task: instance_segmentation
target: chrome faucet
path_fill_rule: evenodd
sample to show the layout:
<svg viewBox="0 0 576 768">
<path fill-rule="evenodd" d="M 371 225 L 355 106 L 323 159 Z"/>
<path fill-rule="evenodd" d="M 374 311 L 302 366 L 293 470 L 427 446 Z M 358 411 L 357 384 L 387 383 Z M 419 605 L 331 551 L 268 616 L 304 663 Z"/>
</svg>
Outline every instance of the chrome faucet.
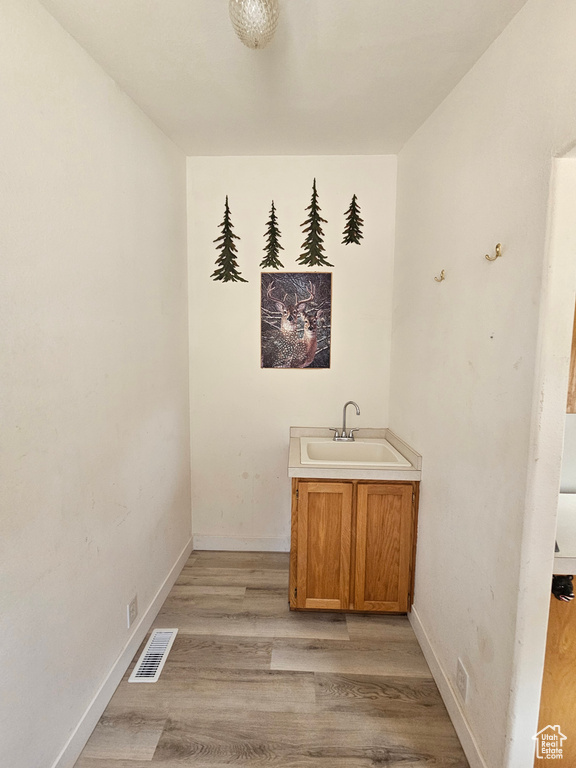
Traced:
<svg viewBox="0 0 576 768">
<path fill-rule="evenodd" d="M 349 401 L 345 403 L 343 410 L 343 424 L 341 434 L 338 428 L 330 428 L 330 430 L 335 432 L 333 440 L 336 441 L 354 441 L 354 432 L 359 430 L 357 429 L 350 429 L 347 435 L 346 430 L 346 409 L 349 404 L 355 406 L 357 415 L 360 415 L 360 410 L 358 405 L 353 401 Z"/>
</svg>

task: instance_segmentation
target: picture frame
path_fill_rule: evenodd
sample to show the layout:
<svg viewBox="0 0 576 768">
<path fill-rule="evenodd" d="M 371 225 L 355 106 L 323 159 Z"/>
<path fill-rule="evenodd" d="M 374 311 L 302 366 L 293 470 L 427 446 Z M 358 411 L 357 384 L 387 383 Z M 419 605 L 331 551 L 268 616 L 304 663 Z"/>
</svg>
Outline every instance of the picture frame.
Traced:
<svg viewBox="0 0 576 768">
<path fill-rule="evenodd" d="M 261 368 L 294 368 L 323 369 L 330 368 L 331 346 L 332 272 L 261 272 Z"/>
</svg>

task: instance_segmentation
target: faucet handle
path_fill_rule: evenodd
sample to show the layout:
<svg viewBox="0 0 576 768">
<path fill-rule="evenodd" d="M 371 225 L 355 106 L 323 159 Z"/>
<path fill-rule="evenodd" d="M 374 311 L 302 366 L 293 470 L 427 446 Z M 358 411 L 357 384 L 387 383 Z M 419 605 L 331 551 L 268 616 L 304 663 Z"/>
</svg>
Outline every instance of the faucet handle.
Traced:
<svg viewBox="0 0 576 768">
<path fill-rule="evenodd" d="M 350 429 L 348 435 L 348 439 L 354 440 L 353 432 L 359 431 L 359 428 L 352 428 L 354 429 Z"/>
<path fill-rule="evenodd" d="M 337 440 L 340 438 L 339 429 L 340 428 L 329 428 L 330 431 L 334 431 L 335 432 L 333 440 Z M 343 436 L 345 436 L 344 434 Z"/>
</svg>

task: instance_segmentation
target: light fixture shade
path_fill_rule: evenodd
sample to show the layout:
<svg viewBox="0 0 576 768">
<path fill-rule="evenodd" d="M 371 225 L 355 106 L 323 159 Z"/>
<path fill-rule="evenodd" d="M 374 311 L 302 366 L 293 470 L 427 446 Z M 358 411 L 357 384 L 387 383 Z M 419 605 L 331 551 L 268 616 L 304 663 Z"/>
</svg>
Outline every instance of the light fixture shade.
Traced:
<svg viewBox="0 0 576 768">
<path fill-rule="evenodd" d="M 276 30 L 279 16 L 279 9 L 278 0 L 229 0 L 229 14 L 235 31 L 240 40 L 247 46 L 254 49 L 263 48 L 270 42 Z"/>
</svg>

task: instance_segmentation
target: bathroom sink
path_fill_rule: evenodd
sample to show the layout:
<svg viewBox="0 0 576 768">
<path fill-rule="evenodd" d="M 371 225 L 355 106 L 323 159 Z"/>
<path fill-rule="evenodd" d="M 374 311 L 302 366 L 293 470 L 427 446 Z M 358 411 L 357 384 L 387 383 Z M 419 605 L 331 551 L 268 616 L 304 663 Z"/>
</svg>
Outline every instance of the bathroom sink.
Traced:
<svg viewBox="0 0 576 768">
<path fill-rule="evenodd" d="M 301 464 L 348 466 L 395 467 L 410 467 L 411 463 L 384 439 L 357 439 L 351 442 L 339 442 L 329 438 L 312 438 L 300 437 L 300 458 Z"/>
</svg>

